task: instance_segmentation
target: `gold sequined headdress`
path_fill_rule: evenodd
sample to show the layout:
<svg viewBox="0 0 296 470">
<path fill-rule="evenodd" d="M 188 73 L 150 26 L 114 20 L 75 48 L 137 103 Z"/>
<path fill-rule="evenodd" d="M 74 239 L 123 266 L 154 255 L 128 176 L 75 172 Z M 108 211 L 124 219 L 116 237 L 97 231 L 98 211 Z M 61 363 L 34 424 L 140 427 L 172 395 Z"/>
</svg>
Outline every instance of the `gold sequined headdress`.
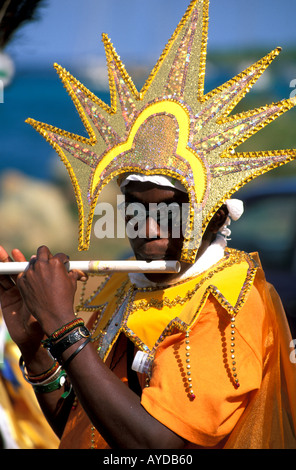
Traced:
<svg viewBox="0 0 296 470">
<path fill-rule="evenodd" d="M 136 88 L 107 36 L 102 35 L 107 58 L 111 99 L 110 106 L 101 101 L 61 66 L 55 66 L 78 111 L 90 138 L 82 137 L 30 119 L 27 120 L 57 151 L 69 172 L 75 191 L 79 212 L 80 225 L 79 250 L 88 250 L 94 209 L 100 192 L 111 179 L 129 172 L 147 174 L 163 174 L 177 179 L 188 189 L 190 212 L 182 251 L 181 260 L 193 263 L 203 234 L 209 221 L 220 206 L 241 187 L 256 177 L 295 158 L 296 150 L 243 153 L 235 153 L 235 148 L 259 130 L 296 104 L 296 99 L 290 99 L 239 114 L 229 115 L 281 50 L 277 49 L 226 83 L 204 95 L 209 0 L 193 0 L 140 92 Z"/>
</svg>

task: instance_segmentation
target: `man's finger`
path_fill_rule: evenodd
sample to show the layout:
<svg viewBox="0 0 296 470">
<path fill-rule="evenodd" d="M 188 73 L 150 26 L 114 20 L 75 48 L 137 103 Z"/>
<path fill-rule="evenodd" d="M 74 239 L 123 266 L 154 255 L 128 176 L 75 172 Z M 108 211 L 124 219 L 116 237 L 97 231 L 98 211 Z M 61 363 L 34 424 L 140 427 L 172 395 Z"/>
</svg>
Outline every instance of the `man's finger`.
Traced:
<svg viewBox="0 0 296 470">
<path fill-rule="evenodd" d="M 58 258 L 62 263 L 66 265 L 69 261 L 69 256 L 63 253 L 58 253 L 54 255 L 53 258 Z"/>
<path fill-rule="evenodd" d="M 15 281 L 12 276 L 4 275 L 6 276 L 0 276 L 0 283 L 1 287 L 5 290 L 7 290 L 15 286 Z"/>
<path fill-rule="evenodd" d="M 80 270 L 71 270 L 69 273 L 69 275 L 79 281 L 86 281 L 88 279 L 88 275 L 84 272 Z"/>
<path fill-rule="evenodd" d="M 8 254 L 5 249 L 1 246 L 0 247 L 0 262 L 11 262 L 12 260 L 12 259 Z"/>
<path fill-rule="evenodd" d="M 4 290 L 10 289 L 11 287 L 15 286 L 16 282 L 16 276 L 2 275 L 0 277 L 0 281 L 1 285 Z M 0 262 L 13 262 L 13 260 L 2 246 L 0 246 Z M 19 253 L 22 253 L 19 251 L 18 249 Z"/>
<path fill-rule="evenodd" d="M 25 270 L 23 274 L 30 268 L 30 269 L 34 269 L 34 266 L 37 260 L 37 256 L 35 255 L 33 255 L 30 259 L 28 265 L 28 266 Z"/>
<path fill-rule="evenodd" d="M 14 260 L 14 261 L 21 262 L 25 262 L 26 260 L 26 258 L 22 252 L 18 249 L 13 249 L 12 252 L 12 256 Z"/>
<path fill-rule="evenodd" d="M 44 246 L 40 246 L 37 250 L 37 260 L 40 261 L 47 261 L 53 257 L 50 251 L 47 246 L 43 245 Z"/>
</svg>

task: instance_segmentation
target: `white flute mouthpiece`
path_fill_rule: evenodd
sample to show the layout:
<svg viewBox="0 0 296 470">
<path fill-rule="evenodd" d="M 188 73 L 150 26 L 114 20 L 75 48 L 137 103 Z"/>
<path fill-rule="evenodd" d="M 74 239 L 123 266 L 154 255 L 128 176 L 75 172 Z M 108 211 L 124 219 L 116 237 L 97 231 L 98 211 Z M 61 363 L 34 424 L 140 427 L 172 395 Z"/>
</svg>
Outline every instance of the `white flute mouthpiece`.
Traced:
<svg viewBox="0 0 296 470">
<path fill-rule="evenodd" d="M 149 273 L 178 273 L 180 270 L 180 265 L 179 261 L 164 261 L 160 260 L 147 262 L 145 261 L 130 260 L 110 261 L 96 261 L 93 260 L 89 261 L 69 261 L 66 265 L 68 271 L 73 270 L 79 270 L 88 273 L 124 272 L 138 273 L 136 272 Z M 0 262 L 0 275 L 13 275 L 23 273 L 29 266 L 29 262 Z"/>
</svg>

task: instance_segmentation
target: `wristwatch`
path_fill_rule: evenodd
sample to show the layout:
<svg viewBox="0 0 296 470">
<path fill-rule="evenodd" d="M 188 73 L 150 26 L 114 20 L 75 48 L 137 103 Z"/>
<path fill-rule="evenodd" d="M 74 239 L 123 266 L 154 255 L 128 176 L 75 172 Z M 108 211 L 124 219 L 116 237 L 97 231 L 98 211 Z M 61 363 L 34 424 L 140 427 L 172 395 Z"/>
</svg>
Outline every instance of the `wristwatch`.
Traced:
<svg viewBox="0 0 296 470">
<path fill-rule="evenodd" d="M 42 385 L 36 384 L 33 387 L 36 393 L 48 393 L 59 389 L 65 384 L 67 375 L 65 371 L 61 371 L 61 372 L 57 378 L 53 381 L 47 384 Z"/>
<path fill-rule="evenodd" d="M 80 340 L 84 338 L 89 338 L 90 334 L 89 330 L 84 326 L 80 326 L 56 343 L 54 344 L 50 344 L 48 348 L 50 353 L 54 358 L 60 362 L 63 352 L 67 350 L 70 346 L 76 343 Z"/>
</svg>

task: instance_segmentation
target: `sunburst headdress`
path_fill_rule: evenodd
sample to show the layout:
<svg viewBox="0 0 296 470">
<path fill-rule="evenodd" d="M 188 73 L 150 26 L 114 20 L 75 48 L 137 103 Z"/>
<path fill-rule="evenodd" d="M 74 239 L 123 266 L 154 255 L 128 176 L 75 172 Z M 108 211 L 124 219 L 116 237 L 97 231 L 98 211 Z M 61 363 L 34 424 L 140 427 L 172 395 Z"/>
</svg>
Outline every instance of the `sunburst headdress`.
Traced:
<svg viewBox="0 0 296 470">
<path fill-rule="evenodd" d="M 108 67 L 111 99 L 110 107 L 100 100 L 63 68 L 54 64 L 78 111 L 90 138 L 78 136 L 32 119 L 27 120 L 57 151 L 69 172 L 75 191 L 79 212 L 79 250 L 88 250 L 93 214 L 100 192 L 111 179 L 130 172 L 148 175 L 160 174 L 176 178 L 186 187 L 189 197 L 190 209 L 181 260 L 192 263 L 195 258 L 201 239 L 209 221 L 220 206 L 241 187 L 256 177 L 295 158 L 296 150 L 236 153 L 235 148 L 259 130 L 296 104 L 296 100 L 290 99 L 239 114 L 229 115 L 232 110 L 257 80 L 280 51 L 279 47 L 228 82 L 204 95 L 209 0 L 193 0 L 164 50 L 141 91 L 138 91 L 107 36 L 103 35 Z"/>
</svg>

